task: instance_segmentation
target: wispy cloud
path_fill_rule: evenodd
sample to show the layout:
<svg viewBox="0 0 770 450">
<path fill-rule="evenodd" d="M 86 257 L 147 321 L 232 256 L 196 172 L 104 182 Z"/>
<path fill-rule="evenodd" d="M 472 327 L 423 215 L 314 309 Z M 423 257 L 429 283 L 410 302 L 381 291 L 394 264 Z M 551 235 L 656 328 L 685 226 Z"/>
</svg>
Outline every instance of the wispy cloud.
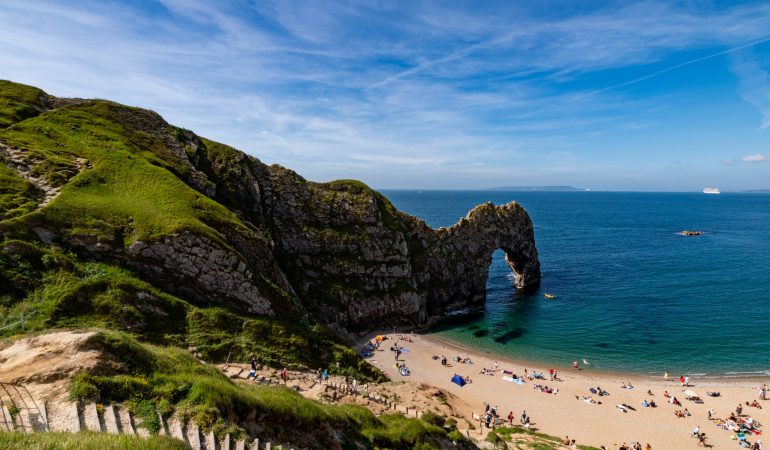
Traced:
<svg viewBox="0 0 770 450">
<path fill-rule="evenodd" d="M 770 160 L 770 157 L 767 156 L 762 154 L 750 154 L 752 155 L 747 155 L 741 158 L 742 161 L 752 163 L 764 162 Z"/>
<path fill-rule="evenodd" d="M 731 68 L 738 77 L 740 82 L 738 91 L 743 99 L 755 107 L 759 111 L 762 116 L 760 128 L 764 130 L 770 126 L 770 78 L 767 72 L 759 65 L 757 60 L 749 50 L 735 55 L 731 58 Z"/>
</svg>

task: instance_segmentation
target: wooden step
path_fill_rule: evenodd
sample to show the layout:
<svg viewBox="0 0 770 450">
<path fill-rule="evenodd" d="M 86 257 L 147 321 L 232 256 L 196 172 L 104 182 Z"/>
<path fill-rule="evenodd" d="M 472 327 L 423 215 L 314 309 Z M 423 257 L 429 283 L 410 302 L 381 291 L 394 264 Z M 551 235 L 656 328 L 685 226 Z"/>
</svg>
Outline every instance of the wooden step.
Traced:
<svg viewBox="0 0 770 450">
<path fill-rule="evenodd" d="M 231 437 L 229 433 L 227 433 L 222 443 L 221 448 L 220 450 L 231 450 Z"/>
<path fill-rule="evenodd" d="M 82 409 L 77 402 L 73 402 L 71 406 L 72 410 L 72 414 L 75 414 L 72 418 L 73 421 L 72 426 L 74 432 L 78 432 L 84 430 L 85 428 L 83 416 Z"/>
<path fill-rule="evenodd" d="M 104 406 L 104 411 L 103 415 L 105 428 L 108 433 L 115 434 L 120 434 L 120 429 L 118 423 L 118 419 L 116 415 L 115 407 L 111 404 Z"/>
<path fill-rule="evenodd" d="M 99 417 L 95 402 L 89 402 L 84 405 L 83 413 L 85 424 L 85 428 L 90 431 L 100 432 L 103 431 L 101 426 Z"/>
<path fill-rule="evenodd" d="M 160 426 L 158 432 L 158 434 L 163 436 L 168 435 L 169 435 L 168 423 L 160 413 L 155 413 L 157 414 Z"/>
<path fill-rule="evenodd" d="M 182 424 L 176 415 L 170 418 L 168 422 L 169 434 L 173 437 L 180 440 L 184 441 L 189 446 Z"/>
<path fill-rule="evenodd" d="M 136 434 L 135 423 L 134 425 L 133 419 L 130 413 L 126 407 L 122 405 L 115 405 L 114 409 L 119 427 L 121 433 L 131 435 Z"/>
<path fill-rule="evenodd" d="M 208 431 L 210 432 L 206 435 L 205 442 L 205 448 L 208 450 L 217 450 L 217 445 L 218 443 L 213 431 Z"/>
<path fill-rule="evenodd" d="M 0 431 L 14 431 L 15 426 L 10 413 L 6 405 L 2 405 L 0 408 Z"/>
<path fill-rule="evenodd" d="M 192 420 L 187 423 L 186 431 L 187 441 L 190 446 L 191 450 L 201 450 L 203 447 L 201 438 L 201 434 L 199 428 Z"/>
</svg>

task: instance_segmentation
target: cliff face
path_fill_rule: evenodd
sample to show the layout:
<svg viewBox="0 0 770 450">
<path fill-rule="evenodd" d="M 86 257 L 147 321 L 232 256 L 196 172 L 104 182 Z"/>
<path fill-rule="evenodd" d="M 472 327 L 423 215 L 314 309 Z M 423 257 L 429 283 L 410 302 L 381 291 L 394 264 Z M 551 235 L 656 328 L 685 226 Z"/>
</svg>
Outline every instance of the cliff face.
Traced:
<svg viewBox="0 0 770 450">
<path fill-rule="evenodd" d="M 448 310 L 482 304 L 492 251 L 503 248 L 521 290 L 538 285 L 540 272 L 532 224 L 525 210 L 514 202 L 503 206 L 479 205 L 453 227 L 432 230 L 419 220 L 396 210 L 387 199 L 358 181 L 309 182 L 286 168 L 265 165 L 251 156 L 171 126 L 153 112 L 102 101 L 71 101 L 56 99 L 26 86 L 0 81 L 0 115 L 8 124 L 0 129 L 0 234 L 5 242 L 24 241 L 36 246 L 58 246 L 84 260 L 102 261 L 128 268 L 156 287 L 197 304 L 219 305 L 245 313 L 306 320 L 310 316 L 342 332 L 359 332 L 395 324 L 424 325 Z M 18 272 L 0 270 L 0 281 L 12 285 L 19 299 L 35 287 Z M 17 258 L 4 245 L 5 259 Z"/>
</svg>

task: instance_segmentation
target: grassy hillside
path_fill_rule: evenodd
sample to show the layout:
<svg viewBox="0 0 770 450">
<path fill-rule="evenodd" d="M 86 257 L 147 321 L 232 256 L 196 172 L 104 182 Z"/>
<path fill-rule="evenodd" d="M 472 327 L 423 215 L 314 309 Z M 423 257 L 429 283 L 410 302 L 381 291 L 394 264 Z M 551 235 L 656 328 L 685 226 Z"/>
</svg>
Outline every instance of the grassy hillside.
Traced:
<svg viewBox="0 0 770 450">
<path fill-rule="evenodd" d="M 364 362 L 356 352 L 309 313 L 320 298 L 310 295 L 298 299 L 273 250 L 282 244 L 271 227 L 282 226 L 263 213 L 262 200 L 277 175 L 292 182 L 286 185 L 311 195 L 308 205 L 321 204 L 334 224 L 343 204 L 351 221 L 373 208 L 373 227 L 380 219 L 385 229 L 398 228 L 395 209 L 380 195 L 373 207 L 371 189 L 356 181 L 311 184 L 287 169 L 274 168 L 272 173 L 254 173 L 265 168 L 240 152 L 170 125 L 154 112 L 100 100 L 58 99 L 32 87 L 0 80 L 0 286 L 0 316 L 10 322 L 24 316 L 26 326 L 0 329 L 0 338 L 12 339 L 56 329 L 100 329 L 92 345 L 108 357 L 107 370 L 76 375 L 70 382 L 71 398 L 128 404 L 152 432 L 157 430 L 157 415 L 183 410 L 207 431 L 240 433 L 239 423 L 248 417 L 257 423 L 263 436 L 312 448 L 350 448 L 413 449 L 446 448 L 453 441 L 468 445 L 456 431 L 399 415 L 377 417 L 362 407 L 326 405 L 308 400 L 289 389 L 236 385 L 211 365 L 201 365 L 184 349 L 193 346 L 208 361 L 247 361 L 253 356 L 270 367 L 325 368 L 363 380 L 383 380 L 382 374 Z M 132 441 L 126 437 L 80 434 L 61 437 L 59 448 L 175 448 L 171 440 Z M 4 433 L 0 438 L 1 448 L 50 448 L 59 435 L 22 436 Z M 349 232 L 342 223 L 338 226 L 309 230 L 338 242 L 336 233 Z M 193 236 L 208 247 L 184 248 L 190 240 L 172 241 L 180 236 Z M 257 313 L 249 309 L 265 298 L 270 304 L 269 312 Z M 302 211 L 290 211 L 292 221 L 301 229 Z M 202 280 L 211 273 L 218 274 L 205 284 Z M 232 278 L 220 286 L 218 278 Z"/>
</svg>

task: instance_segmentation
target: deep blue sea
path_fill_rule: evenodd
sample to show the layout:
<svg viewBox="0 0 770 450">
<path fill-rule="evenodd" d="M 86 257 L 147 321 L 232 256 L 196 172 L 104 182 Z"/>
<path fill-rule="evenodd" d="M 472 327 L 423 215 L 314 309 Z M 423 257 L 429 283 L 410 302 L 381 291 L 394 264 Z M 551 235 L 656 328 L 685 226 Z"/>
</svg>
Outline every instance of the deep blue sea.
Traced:
<svg viewBox="0 0 770 450">
<path fill-rule="evenodd" d="M 703 376 L 738 376 L 770 374 L 770 194 L 739 194 L 586 192 L 418 191 L 389 190 L 383 192 L 398 208 L 420 218 L 433 227 L 450 226 L 476 205 L 488 201 L 500 204 L 515 200 L 526 208 L 535 224 L 536 242 L 542 266 L 542 283 L 539 291 L 526 295 L 517 294 L 510 271 L 500 250 L 495 253 L 490 268 L 486 306 L 483 315 L 468 322 L 446 326 L 435 330 L 444 338 L 491 353 L 564 366 L 584 357 L 593 369 L 651 374 L 688 373 Z M 705 231 L 703 236 L 687 237 L 676 234 L 683 229 Z M 559 296 L 554 301 L 542 297 L 545 291 Z"/>
</svg>

